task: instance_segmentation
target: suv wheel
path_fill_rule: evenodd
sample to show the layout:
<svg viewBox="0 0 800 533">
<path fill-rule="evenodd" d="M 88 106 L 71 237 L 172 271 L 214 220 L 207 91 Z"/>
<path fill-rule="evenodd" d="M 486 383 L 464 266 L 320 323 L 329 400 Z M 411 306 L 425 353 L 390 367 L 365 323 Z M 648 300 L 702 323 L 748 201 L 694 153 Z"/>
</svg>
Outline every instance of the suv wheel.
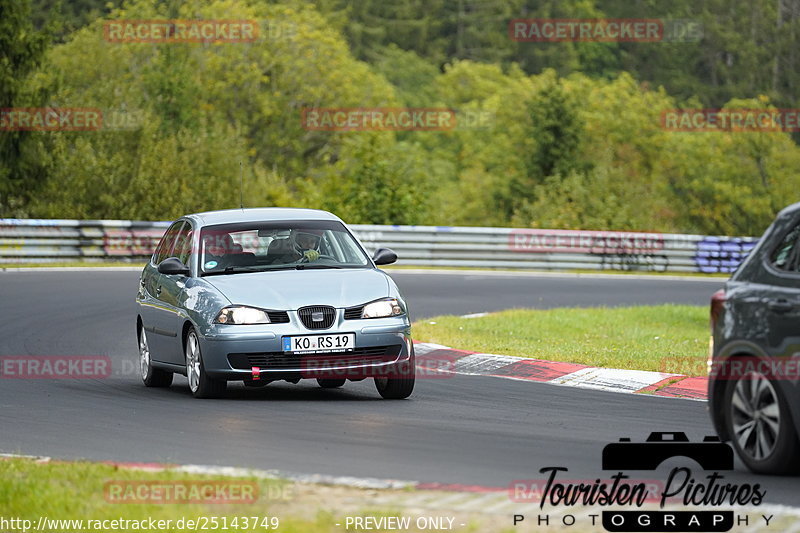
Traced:
<svg viewBox="0 0 800 533">
<path fill-rule="evenodd" d="M 779 474 L 795 472 L 800 465 L 800 446 L 788 406 L 778 386 L 760 372 L 749 372 L 738 379 L 734 378 L 729 382 L 725 396 L 725 419 L 728 431 L 738 455 L 750 470 L 758 473 Z"/>
</svg>

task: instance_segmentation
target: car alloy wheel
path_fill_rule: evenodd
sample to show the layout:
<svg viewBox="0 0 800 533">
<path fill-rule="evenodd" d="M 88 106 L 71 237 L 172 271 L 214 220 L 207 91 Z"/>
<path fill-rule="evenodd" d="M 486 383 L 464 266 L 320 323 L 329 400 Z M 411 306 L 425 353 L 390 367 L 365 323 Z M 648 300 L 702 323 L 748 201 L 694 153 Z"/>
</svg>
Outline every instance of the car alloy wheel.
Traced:
<svg viewBox="0 0 800 533">
<path fill-rule="evenodd" d="M 200 353 L 198 340 L 195 331 L 190 331 L 187 337 L 186 346 L 186 358 L 187 376 L 189 383 L 189 387 L 192 393 L 196 394 L 198 390 L 200 382 L 200 374 L 201 370 L 200 365 Z"/>
<path fill-rule="evenodd" d="M 741 379 L 737 381 L 734 387 L 730 405 L 733 436 L 742 451 L 757 461 L 762 461 L 773 453 L 780 435 L 781 421 L 781 413 L 777 395 L 774 386 L 764 375 L 757 372 L 750 372 Z"/>
<path fill-rule="evenodd" d="M 800 471 L 800 441 L 793 423 L 790 408 L 782 391 L 780 382 L 773 381 L 763 374 L 756 372 L 748 372 L 742 376 L 728 381 L 723 404 L 725 430 L 742 462 L 753 472 L 765 474 L 789 474 Z"/>
<path fill-rule="evenodd" d="M 138 334 L 140 373 L 143 383 L 148 387 L 166 387 L 170 386 L 173 380 L 173 373 L 165 370 L 153 367 L 152 362 L 152 356 L 144 327 L 140 327 Z"/>
<path fill-rule="evenodd" d="M 140 372 L 143 381 L 147 381 L 150 373 L 150 352 L 144 328 L 140 328 L 139 337 Z"/>
<path fill-rule="evenodd" d="M 189 383 L 189 388 L 195 398 L 215 398 L 220 396 L 225 392 L 227 385 L 227 380 L 212 379 L 205 371 L 199 340 L 197 334 L 193 328 L 190 328 L 186 336 L 185 347 L 186 369 L 186 373 Z"/>
</svg>

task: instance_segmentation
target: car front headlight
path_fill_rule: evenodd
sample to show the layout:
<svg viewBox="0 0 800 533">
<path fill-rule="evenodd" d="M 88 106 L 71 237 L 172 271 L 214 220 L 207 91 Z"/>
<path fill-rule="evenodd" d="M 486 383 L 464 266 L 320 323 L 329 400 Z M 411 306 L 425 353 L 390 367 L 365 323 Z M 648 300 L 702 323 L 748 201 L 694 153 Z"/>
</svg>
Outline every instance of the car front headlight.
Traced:
<svg viewBox="0 0 800 533">
<path fill-rule="evenodd" d="M 379 318 L 396 316 L 401 315 L 404 313 L 403 309 L 396 298 L 389 298 L 387 299 L 381 300 L 369 303 L 364 306 L 361 317 L 365 319 L 370 318 Z"/>
<path fill-rule="evenodd" d="M 222 324 L 234 324 L 238 325 L 253 324 L 265 324 L 270 323 L 269 317 L 265 311 L 256 308 L 244 306 L 234 306 L 223 308 L 216 318 L 216 322 Z"/>
</svg>

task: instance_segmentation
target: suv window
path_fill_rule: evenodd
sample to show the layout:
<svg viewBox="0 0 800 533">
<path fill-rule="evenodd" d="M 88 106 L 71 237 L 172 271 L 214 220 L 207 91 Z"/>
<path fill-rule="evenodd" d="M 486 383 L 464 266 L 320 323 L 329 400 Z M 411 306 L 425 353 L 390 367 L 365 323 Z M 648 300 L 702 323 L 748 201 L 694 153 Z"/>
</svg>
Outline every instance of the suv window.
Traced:
<svg viewBox="0 0 800 533">
<path fill-rule="evenodd" d="M 786 271 L 798 271 L 798 253 L 800 253 L 800 248 L 798 245 L 798 239 L 800 236 L 800 225 L 796 226 L 786 234 L 780 243 L 771 254 L 770 261 L 775 268 Z"/>
<path fill-rule="evenodd" d="M 167 231 L 156 249 L 153 258 L 153 263 L 156 265 L 160 264 L 163 260 L 169 257 L 174 245 L 177 236 L 181 228 L 185 222 L 181 220 L 172 224 Z"/>
</svg>

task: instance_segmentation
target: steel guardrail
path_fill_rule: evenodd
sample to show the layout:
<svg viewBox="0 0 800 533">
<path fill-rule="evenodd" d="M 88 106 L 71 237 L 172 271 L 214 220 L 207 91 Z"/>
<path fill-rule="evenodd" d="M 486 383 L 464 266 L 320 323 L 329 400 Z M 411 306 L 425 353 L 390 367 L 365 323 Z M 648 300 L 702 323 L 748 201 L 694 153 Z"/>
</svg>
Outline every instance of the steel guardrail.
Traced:
<svg viewBox="0 0 800 533">
<path fill-rule="evenodd" d="M 551 230 L 543 229 L 429 226 L 350 225 L 369 252 L 381 247 L 390 247 L 399 254 L 398 265 L 418 266 L 500 268 L 564 271 L 572 270 L 707 273 L 728 273 L 733 271 L 756 244 L 758 238 L 616 231 Z M 115 220 L 0 219 L 0 263 L 51 263 L 81 261 L 118 261 L 143 262 L 149 256 L 170 223 Z"/>
</svg>

